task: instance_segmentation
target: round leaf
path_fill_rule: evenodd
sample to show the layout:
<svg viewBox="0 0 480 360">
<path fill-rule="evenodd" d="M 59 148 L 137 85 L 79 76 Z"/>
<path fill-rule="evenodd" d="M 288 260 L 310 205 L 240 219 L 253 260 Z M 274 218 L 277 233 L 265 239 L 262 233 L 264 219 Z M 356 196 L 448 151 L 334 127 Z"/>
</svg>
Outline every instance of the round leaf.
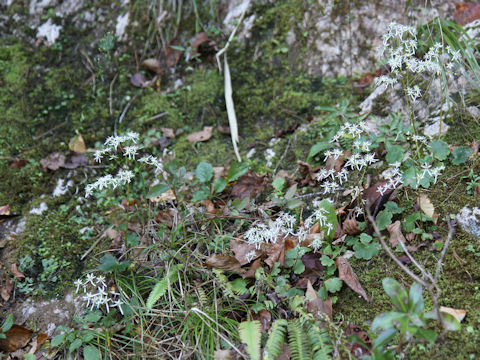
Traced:
<svg viewBox="0 0 480 360">
<path fill-rule="evenodd" d="M 197 167 L 196 170 L 196 176 L 198 180 L 202 183 L 206 183 L 210 182 L 213 176 L 213 168 L 211 164 L 206 162 L 200 162 Z"/>
<path fill-rule="evenodd" d="M 450 154 L 450 150 L 448 144 L 445 142 L 441 140 L 434 140 L 430 143 L 429 148 L 435 158 L 441 161 L 445 160 L 448 156 Z"/>
</svg>

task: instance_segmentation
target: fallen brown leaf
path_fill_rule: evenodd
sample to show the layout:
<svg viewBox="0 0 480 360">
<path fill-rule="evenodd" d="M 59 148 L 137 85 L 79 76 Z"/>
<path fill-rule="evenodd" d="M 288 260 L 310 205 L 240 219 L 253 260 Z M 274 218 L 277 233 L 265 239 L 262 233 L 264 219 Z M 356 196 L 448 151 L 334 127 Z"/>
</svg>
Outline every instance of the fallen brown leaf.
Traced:
<svg viewBox="0 0 480 360">
<path fill-rule="evenodd" d="M 235 257 L 231 256 L 216 255 L 212 255 L 206 260 L 205 264 L 210 267 L 227 271 L 239 274 L 244 274 L 247 272 L 241 268 L 241 264 L 239 262 Z"/>
<path fill-rule="evenodd" d="M 357 220 L 356 220 L 354 212 L 353 211 L 348 214 L 346 219 L 343 221 L 342 228 L 343 232 L 349 235 L 355 235 L 360 233 L 361 231 L 358 224 Z"/>
<path fill-rule="evenodd" d="M 47 157 L 43 159 L 40 160 L 40 163 L 44 171 L 51 170 L 57 170 L 65 165 L 65 155 L 62 155 L 64 154 L 58 152 L 54 152 Z"/>
<path fill-rule="evenodd" d="M 153 197 L 149 199 L 152 203 L 161 203 L 170 201 L 174 201 L 176 200 L 176 196 L 173 190 L 174 189 L 170 189 L 156 197 Z"/>
<path fill-rule="evenodd" d="M 381 67 L 374 72 L 365 74 L 364 76 L 355 82 L 355 86 L 357 89 L 358 93 L 362 93 L 364 89 L 365 88 L 369 86 L 374 80 L 377 77 L 387 74 L 387 70 L 386 67 Z"/>
<path fill-rule="evenodd" d="M 196 34 L 195 39 L 192 45 L 193 50 L 190 52 L 189 56 L 190 58 L 194 56 L 199 53 L 203 56 L 211 56 L 215 54 L 217 50 L 215 41 L 209 38 L 205 32 L 200 33 Z"/>
<path fill-rule="evenodd" d="M 261 325 L 261 331 L 265 333 L 266 332 L 268 332 L 272 318 L 272 316 L 270 312 L 264 309 L 262 309 L 257 313 L 251 313 L 252 320 L 256 320 L 260 321 Z"/>
<path fill-rule="evenodd" d="M 10 206 L 8 203 L 7 205 L 1 206 L 0 207 L 0 215 L 2 215 L 6 216 L 10 215 Z"/>
<path fill-rule="evenodd" d="M 357 276 L 348 262 L 344 257 L 338 256 L 335 261 L 337 267 L 339 271 L 339 278 L 345 282 L 353 291 L 360 295 L 369 303 L 368 297 L 365 291 L 361 285 Z"/>
<path fill-rule="evenodd" d="M 262 266 L 261 259 L 260 257 L 253 261 L 253 262 L 249 267 L 249 269 L 241 276 L 244 278 L 255 278 L 255 274 L 257 269 L 258 269 Z"/>
<path fill-rule="evenodd" d="M 284 239 L 277 239 L 276 243 L 266 244 L 264 246 L 264 250 L 266 257 L 264 261 L 271 269 L 277 261 L 281 265 L 279 266 L 284 266 L 285 252 L 285 243 Z"/>
<path fill-rule="evenodd" d="M 401 230 L 401 222 L 398 220 L 393 223 L 393 224 L 386 226 L 386 228 L 388 231 L 390 235 L 389 240 L 390 245 L 394 248 L 396 248 L 399 242 L 404 242 L 402 243 L 406 244 L 406 239 L 403 234 Z"/>
<path fill-rule="evenodd" d="M 264 190 L 266 185 L 265 180 L 265 176 L 261 176 L 250 170 L 245 174 L 246 175 L 241 176 L 233 187 L 231 193 L 233 197 L 243 198 L 247 197 L 252 198 L 259 194 Z"/>
<path fill-rule="evenodd" d="M 187 136 L 187 140 L 191 143 L 195 144 L 194 143 L 206 141 L 210 139 L 212 135 L 213 127 L 211 126 L 205 126 L 202 131 L 196 132 L 191 134 Z"/>
<path fill-rule="evenodd" d="M 63 167 L 69 169 L 74 169 L 81 166 L 85 166 L 88 165 L 88 159 L 85 154 L 79 153 L 73 153 L 73 154 L 70 158 L 70 162 L 66 163 Z"/>
<path fill-rule="evenodd" d="M 214 355 L 214 360 L 234 360 L 234 355 L 236 354 L 232 351 L 234 350 L 215 350 Z"/>
<path fill-rule="evenodd" d="M 130 79 L 131 84 L 137 87 L 141 88 L 145 88 L 150 86 L 151 84 L 151 82 L 146 79 L 145 75 L 139 72 L 138 72 L 134 74 L 133 74 Z"/>
<path fill-rule="evenodd" d="M 69 141 L 69 149 L 74 152 L 79 153 L 85 153 L 86 151 L 86 145 L 84 140 L 81 134 L 77 134 L 76 136 Z"/>
<path fill-rule="evenodd" d="M 165 62 L 168 67 L 171 67 L 176 65 L 179 61 L 183 53 L 183 51 L 170 47 L 173 46 L 179 46 L 180 44 L 177 38 L 175 38 L 171 40 L 169 44 L 166 48 L 164 54 L 165 52 Z"/>
<path fill-rule="evenodd" d="M 154 58 L 150 58 L 143 61 L 142 61 L 141 65 L 142 67 L 159 75 L 163 72 L 163 69 L 161 63 L 158 59 Z"/>
<path fill-rule="evenodd" d="M 5 285 L 0 288 L 0 295 L 1 297 L 4 301 L 8 301 L 9 300 L 13 289 L 13 285 L 11 281 L 7 278 L 5 284 Z"/>
<path fill-rule="evenodd" d="M 435 219 L 439 217 L 435 214 L 435 209 L 431 201 L 428 197 L 428 196 L 422 193 L 419 197 L 418 202 L 418 204 L 421 210 L 428 216 Z"/>
<path fill-rule="evenodd" d="M 307 284 L 307 289 L 305 295 L 307 306 L 307 311 L 313 315 L 317 320 L 322 318 L 322 314 L 328 316 L 329 320 L 333 320 L 333 313 L 332 302 L 330 298 L 325 301 L 318 297 L 317 293 L 314 289 L 310 281 Z"/>
<path fill-rule="evenodd" d="M 240 240 L 234 239 L 230 239 L 230 248 L 236 258 L 242 266 L 252 262 L 247 259 L 246 255 L 254 251 L 256 255 L 251 259 L 253 260 L 261 254 L 261 250 L 257 250 L 254 244 L 250 244 L 246 242 Z"/>
<path fill-rule="evenodd" d="M 6 338 L 0 340 L 0 350 L 7 352 L 7 353 L 15 351 L 22 348 L 27 345 L 32 335 L 33 331 L 16 324 L 14 324 L 5 334 Z"/>
<path fill-rule="evenodd" d="M 297 161 L 298 167 L 298 173 L 300 174 L 299 185 L 302 186 L 316 186 L 318 183 L 317 179 L 317 175 L 316 173 L 320 170 L 320 166 L 314 167 L 313 167 L 309 164 L 305 162 L 299 160 Z"/>
<path fill-rule="evenodd" d="M 18 271 L 17 266 L 15 263 L 13 263 L 10 268 L 10 270 L 15 277 L 19 280 L 21 280 L 25 278 L 25 275 L 22 273 Z"/>
<path fill-rule="evenodd" d="M 167 138 L 171 138 L 174 139 L 176 137 L 175 134 L 174 130 L 171 128 L 161 128 L 161 130 L 163 134 L 163 136 Z"/>
<path fill-rule="evenodd" d="M 222 134 L 226 135 L 230 135 L 231 133 L 230 127 L 226 126 L 218 125 L 217 127 L 217 131 Z"/>
<path fill-rule="evenodd" d="M 465 318 L 467 311 L 468 310 L 450 308 L 450 307 L 441 306 L 440 308 L 440 312 L 445 313 L 447 313 L 451 315 L 459 322 L 460 322 Z"/>
</svg>

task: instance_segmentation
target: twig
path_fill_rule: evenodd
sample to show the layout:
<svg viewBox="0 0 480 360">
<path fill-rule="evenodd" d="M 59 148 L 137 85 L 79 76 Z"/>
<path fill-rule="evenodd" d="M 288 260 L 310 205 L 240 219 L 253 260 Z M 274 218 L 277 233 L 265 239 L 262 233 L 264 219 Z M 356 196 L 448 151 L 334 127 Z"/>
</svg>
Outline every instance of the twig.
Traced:
<svg viewBox="0 0 480 360">
<path fill-rule="evenodd" d="M 113 226 L 110 227 L 102 233 L 86 252 L 83 254 L 80 260 L 83 260 L 95 247 L 100 241 L 103 237 L 105 237 L 107 231 L 113 228 Z"/>
<path fill-rule="evenodd" d="M 65 121 L 57 125 L 45 132 L 39 135 L 33 137 L 32 136 L 33 140 L 37 140 L 52 132 L 61 127 L 67 124 L 67 120 L 65 120 Z"/>
<path fill-rule="evenodd" d="M 420 278 L 404 265 L 392 251 L 385 241 L 379 229 L 375 220 L 372 216 L 369 208 L 367 206 L 367 217 L 369 221 L 370 221 L 375 232 L 379 238 L 381 244 L 384 249 L 394 262 L 396 262 L 399 267 L 412 278 L 417 282 L 426 288 L 429 288 L 430 284 Z"/>
<path fill-rule="evenodd" d="M 146 122 L 151 121 L 160 118 L 169 114 L 166 110 L 165 112 L 160 113 L 149 118 L 144 121 Z"/>
<path fill-rule="evenodd" d="M 141 93 L 137 93 L 127 104 L 119 117 L 117 122 L 115 120 L 114 129 L 114 134 L 116 137 L 117 133 L 117 123 L 118 122 L 120 125 L 122 121 L 128 110 L 133 102 L 140 94 Z"/>
<path fill-rule="evenodd" d="M 279 160 L 278 161 L 273 173 L 276 174 L 277 172 L 277 170 L 281 163 L 284 159 L 285 158 L 287 153 L 290 148 L 292 137 L 290 137 L 288 141 L 287 145 Z M 296 138 L 296 135 L 295 136 Z"/>
<path fill-rule="evenodd" d="M 438 281 L 437 280 L 440 274 L 443 264 L 444 259 L 448 248 L 452 238 L 456 231 L 456 225 L 457 225 L 456 221 L 450 220 L 447 219 L 448 226 L 449 230 L 440 258 L 440 259 L 437 264 L 436 273 L 435 271 L 434 281 Z"/>
</svg>

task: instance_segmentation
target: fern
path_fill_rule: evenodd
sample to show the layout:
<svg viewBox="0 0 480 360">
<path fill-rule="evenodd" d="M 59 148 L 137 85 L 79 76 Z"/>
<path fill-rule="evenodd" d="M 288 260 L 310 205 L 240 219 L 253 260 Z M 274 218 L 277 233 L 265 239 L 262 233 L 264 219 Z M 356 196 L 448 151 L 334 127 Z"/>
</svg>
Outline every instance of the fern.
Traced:
<svg viewBox="0 0 480 360">
<path fill-rule="evenodd" d="M 307 330 L 308 335 L 310 343 L 314 353 L 313 358 L 315 360 L 330 360 L 332 359 L 331 355 L 333 350 L 333 348 L 331 344 L 330 337 L 326 329 L 320 329 L 317 324 L 312 324 Z"/>
<path fill-rule="evenodd" d="M 179 264 L 177 265 L 173 265 L 163 279 L 156 283 L 156 284 L 151 291 L 146 303 L 146 307 L 151 310 L 155 304 L 166 292 L 168 288 L 169 281 L 172 281 L 174 277 L 181 268 L 183 268 L 183 264 Z"/>
<path fill-rule="evenodd" d="M 310 350 L 310 345 L 306 334 L 303 327 L 302 322 L 298 319 L 288 322 L 288 332 L 290 349 L 292 357 L 292 360 L 308 360 L 312 359 L 312 354 Z"/>
<path fill-rule="evenodd" d="M 269 332 L 269 336 L 263 353 L 263 360 L 274 360 L 279 356 L 282 349 L 282 346 L 285 341 L 285 336 L 287 321 L 283 319 L 279 319 L 274 322 Z"/>
<path fill-rule="evenodd" d="M 251 360 L 261 360 L 260 352 L 261 330 L 260 321 L 256 320 L 252 321 L 243 322 L 238 325 L 239 335 L 242 342 L 246 344 L 246 350 Z"/>
</svg>

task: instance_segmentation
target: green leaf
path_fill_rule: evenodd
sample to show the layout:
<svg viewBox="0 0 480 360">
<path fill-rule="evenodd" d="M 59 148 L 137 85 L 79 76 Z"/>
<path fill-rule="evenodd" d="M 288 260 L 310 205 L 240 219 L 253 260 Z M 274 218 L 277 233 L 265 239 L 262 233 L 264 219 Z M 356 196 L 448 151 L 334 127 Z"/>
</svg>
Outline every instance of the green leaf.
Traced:
<svg viewBox="0 0 480 360">
<path fill-rule="evenodd" d="M 177 265 L 173 265 L 169 270 L 167 274 L 159 281 L 155 285 L 150 293 L 145 306 L 149 309 L 152 309 L 155 304 L 167 291 L 169 282 L 173 281 L 173 279 L 177 274 L 178 270 L 183 269 L 183 264 L 179 264 Z"/>
<path fill-rule="evenodd" d="M 334 260 L 329 257 L 323 254 L 320 260 L 323 266 L 327 267 L 331 266 L 335 264 Z"/>
<path fill-rule="evenodd" d="M 260 360 L 261 358 L 260 354 L 261 330 L 261 323 L 257 320 L 251 321 L 243 322 L 238 325 L 239 336 L 241 341 L 246 344 L 246 350 L 251 360 Z"/>
<path fill-rule="evenodd" d="M 213 190 L 215 194 L 221 193 L 226 187 L 227 185 L 227 180 L 223 177 L 221 177 L 216 180 L 215 181 L 213 185 Z"/>
<path fill-rule="evenodd" d="M 409 293 L 409 304 L 411 309 L 415 312 L 419 313 L 424 311 L 424 301 L 422 291 L 422 286 L 419 284 L 415 282 L 410 288 Z"/>
<path fill-rule="evenodd" d="M 66 335 L 65 333 L 61 334 L 60 334 L 52 338 L 51 342 L 50 343 L 52 347 L 57 347 L 63 343 L 65 339 Z"/>
<path fill-rule="evenodd" d="M 100 312 L 101 311 L 94 311 L 87 313 L 83 318 L 84 322 L 95 323 L 99 321 L 101 319 L 102 315 Z"/>
<path fill-rule="evenodd" d="M 391 145 L 387 150 L 386 161 L 390 164 L 397 162 L 402 162 L 404 156 L 405 150 L 402 146 L 398 145 Z"/>
<path fill-rule="evenodd" d="M 109 253 L 103 256 L 100 260 L 99 270 L 103 271 L 104 272 L 110 272 L 117 271 L 121 272 L 126 270 L 130 265 L 132 263 L 129 261 L 125 261 L 119 262 L 114 256 Z"/>
<path fill-rule="evenodd" d="M 360 234 L 360 241 L 362 244 L 366 244 L 370 243 L 373 239 L 371 236 L 365 233 L 361 233 L 363 234 Z"/>
<path fill-rule="evenodd" d="M 441 161 L 446 160 L 449 154 L 450 154 L 450 150 L 448 144 L 445 142 L 441 140 L 434 140 L 429 144 L 429 148 L 435 158 Z"/>
<path fill-rule="evenodd" d="M 404 287 L 399 283 L 395 280 L 391 278 L 384 278 L 382 282 L 385 291 L 390 298 L 395 307 L 399 310 L 406 312 L 408 311 L 408 305 L 407 307 L 408 299 L 408 294 Z"/>
<path fill-rule="evenodd" d="M 415 335 L 416 338 L 424 339 L 432 343 L 435 342 L 436 339 L 438 335 L 437 334 L 435 331 L 429 329 L 419 328 L 418 329 Z"/>
<path fill-rule="evenodd" d="M 82 340 L 77 338 L 70 344 L 69 349 L 69 353 L 71 353 L 79 348 L 82 344 L 83 343 Z"/>
<path fill-rule="evenodd" d="M 36 355 L 28 353 L 26 354 L 24 354 L 24 359 L 27 360 L 36 360 Z"/>
<path fill-rule="evenodd" d="M 398 322 L 401 318 L 408 316 L 404 313 L 400 312 L 395 312 L 391 311 L 393 312 L 388 312 L 380 314 L 381 315 L 376 316 L 372 323 L 371 328 L 374 332 L 380 329 L 384 330 L 395 327 L 394 326 L 394 322 Z"/>
<path fill-rule="evenodd" d="M 288 201 L 287 201 L 286 205 L 289 210 L 294 209 L 299 207 L 304 204 L 302 200 L 298 199 L 293 199 Z"/>
<path fill-rule="evenodd" d="M 101 359 L 101 355 L 99 350 L 96 347 L 92 346 L 88 345 L 90 346 L 85 346 L 83 349 L 83 356 L 85 360 L 99 360 Z"/>
<path fill-rule="evenodd" d="M 213 168 L 211 164 L 206 162 L 200 162 L 197 167 L 196 170 L 196 176 L 198 180 L 202 183 L 209 183 L 211 180 L 213 176 Z"/>
<path fill-rule="evenodd" d="M 298 260 L 295 264 L 294 269 L 294 273 L 298 275 L 298 274 L 302 274 L 305 270 L 305 266 L 301 260 Z"/>
<path fill-rule="evenodd" d="M 315 156 L 321 152 L 327 149 L 333 148 L 334 147 L 332 143 L 328 142 L 319 142 L 314 145 L 311 148 L 308 155 L 308 159 L 309 159 Z"/>
<path fill-rule="evenodd" d="M 386 210 L 382 210 L 377 216 L 376 219 L 377 225 L 380 231 L 386 229 L 386 226 L 390 225 L 392 223 L 392 219 L 393 215 L 390 211 Z"/>
<path fill-rule="evenodd" d="M 461 328 L 460 322 L 452 315 L 447 313 L 442 312 L 441 314 L 446 328 L 446 330 L 453 331 L 459 331 Z"/>
<path fill-rule="evenodd" d="M 273 180 L 272 185 L 274 188 L 276 190 L 280 192 L 282 191 L 285 186 L 286 182 L 286 181 L 284 178 L 278 177 Z"/>
<path fill-rule="evenodd" d="M 227 177 L 228 177 L 228 181 L 231 182 L 235 181 L 246 173 L 247 173 L 249 167 L 247 163 L 243 162 L 239 163 L 240 162 L 233 162 L 230 166 Z"/>
<path fill-rule="evenodd" d="M 355 252 L 354 254 L 356 258 L 361 259 L 369 260 L 379 253 L 380 248 L 379 244 L 375 243 L 366 244 L 362 243 L 358 243 L 353 246 L 353 248 Z"/>
<path fill-rule="evenodd" d="M 171 188 L 170 185 L 166 184 L 157 184 L 149 189 L 149 191 L 147 195 L 147 199 L 157 197 L 166 192 Z"/>
<path fill-rule="evenodd" d="M 334 277 L 327 279 L 324 283 L 325 288 L 330 292 L 333 293 L 337 292 L 341 289 L 343 282 L 337 277 Z"/>
<path fill-rule="evenodd" d="M 14 322 L 14 318 L 13 314 L 9 314 L 2 325 L 1 330 L 1 332 L 6 332 L 12 328 Z"/>
<path fill-rule="evenodd" d="M 127 244 L 129 247 L 133 247 L 138 246 L 140 238 L 140 237 L 138 234 L 129 232 L 127 235 Z"/>
<path fill-rule="evenodd" d="M 208 190 L 204 189 L 202 190 L 197 191 L 193 194 L 192 201 L 194 202 L 203 201 L 201 200 L 206 200 L 210 197 L 210 193 Z"/>
<path fill-rule="evenodd" d="M 460 146 L 456 148 L 455 148 L 452 153 L 453 157 L 451 160 L 454 165 L 459 165 L 466 162 L 466 161 L 470 155 L 472 155 L 473 151 L 470 147 L 466 146 Z"/>
<path fill-rule="evenodd" d="M 410 167 L 403 171 L 402 177 L 402 181 L 404 185 L 407 185 L 414 189 L 416 189 L 418 186 L 417 182 L 416 171 L 414 167 Z"/>
<path fill-rule="evenodd" d="M 386 209 L 392 213 L 393 214 L 399 214 L 403 212 L 404 210 L 404 208 L 398 207 L 397 203 L 396 203 L 392 201 L 388 201 L 385 205 L 385 209 Z"/>
<path fill-rule="evenodd" d="M 395 335 L 398 331 L 394 328 L 384 330 L 372 343 L 375 349 L 382 346 L 386 344 L 391 340 L 392 340 Z"/>
<path fill-rule="evenodd" d="M 248 293 L 249 291 L 247 288 L 247 283 L 245 279 L 241 278 L 237 278 L 232 281 L 231 282 L 232 288 L 235 293 L 239 295 L 242 295 Z"/>
<path fill-rule="evenodd" d="M 288 200 L 292 199 L 294 197 L 297 190 L 297 184 L 295 184 L 288 188 L 284 196 L 285 199 Z"/>
<path fill-rule="evenodd" d="M 334 206 L 328 200 L 324 199 L 320 203 L 318 208 L 326 218 L 326 221 L 323 221 L 323 226 L 321 220 L 319 220 L 319 225 L 320 231 L 324 230 L 324 236 L 326 241 L 330 241 L 333 240 L 335 233 L 337 229 L 337 218 Z"/>
</svg>

